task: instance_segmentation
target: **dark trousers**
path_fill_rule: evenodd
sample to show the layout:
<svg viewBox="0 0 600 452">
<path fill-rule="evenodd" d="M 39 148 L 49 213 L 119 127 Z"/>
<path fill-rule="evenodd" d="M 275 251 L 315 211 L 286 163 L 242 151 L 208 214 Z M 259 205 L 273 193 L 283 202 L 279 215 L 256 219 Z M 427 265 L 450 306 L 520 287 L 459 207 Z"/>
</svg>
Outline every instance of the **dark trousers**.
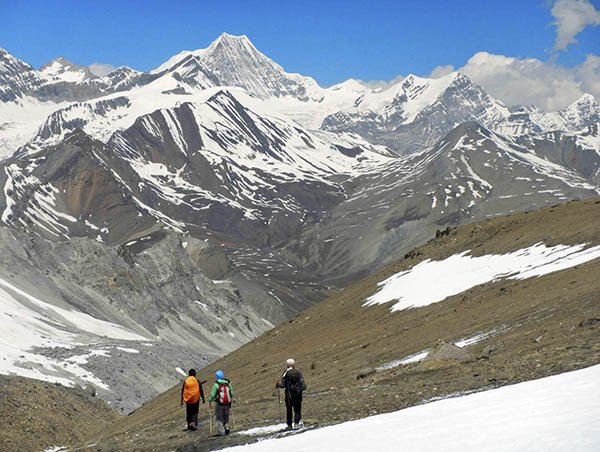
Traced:
<svg viewBox="0 0 600 452">
<path fill-rule="evenodd" d="M 186 403 L 186 421 L 189 426 L 193 422 L 197 427 L 198 423 L 198 417 L 199 407 L 200 401 L 197 402 L 192 404 L 188 403 Z"/>
<path fill-rule="evenodd" d="M 229 424 L 230 404 L 224 405 L 217 403 L 215 410 L 215 416 L 217 420 L 217 428 L 220 435 L 225 435 L 229 429 Z"/>
<path fill-rule="evenodd" d="M 298 424 L 302 418 L 301 414 L 302 396 L 293 397 L 291 396 L 286 396 L 285 403 L 286 403 L 287 425 L 291 427 L 292 425 L 292 418 L 294 423 Z"/>
</svg>

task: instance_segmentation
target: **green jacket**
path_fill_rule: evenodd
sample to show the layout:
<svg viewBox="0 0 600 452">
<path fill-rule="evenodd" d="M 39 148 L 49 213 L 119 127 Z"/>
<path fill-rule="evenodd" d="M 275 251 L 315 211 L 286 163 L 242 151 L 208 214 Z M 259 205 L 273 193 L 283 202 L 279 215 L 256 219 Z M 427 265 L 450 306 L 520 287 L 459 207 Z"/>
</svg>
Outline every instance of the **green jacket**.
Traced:
<svg viewBox="0 0 600 452">
<path fill-rule="evenodd" d="M 218 379 L 214 384 L 211 390 L 211 392 L 209 398 L 209 402 L 214 402 L 218 400 L 218 393 L 219 383 L 226 384 L 229 386 L 230 401 L 233 400 L 234 395 L 233 388 L 230 381 L 226 379 Z"/>
</svg>

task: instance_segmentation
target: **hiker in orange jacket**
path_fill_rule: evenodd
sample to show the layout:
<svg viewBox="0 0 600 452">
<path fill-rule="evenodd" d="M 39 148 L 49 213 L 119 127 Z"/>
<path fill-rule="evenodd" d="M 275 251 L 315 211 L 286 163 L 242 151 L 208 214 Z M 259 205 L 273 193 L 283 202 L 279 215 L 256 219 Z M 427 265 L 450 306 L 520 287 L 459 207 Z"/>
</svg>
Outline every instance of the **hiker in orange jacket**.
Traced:
<svg viewBox="0 0 600 452">
<path fill-rule="evenodd" d="M 181 405 L 186 404 L 186 415 L 187 431 L 195 431 L 198 424 L 198 417 L 200 398 L 204 404 L 205 402 L 205 398 L 201 381 L 196 378 L 196 373 L 195 369 L 190 369 L 188 373 L 189 375 L 185 380 L 182 386 L 181 395 Z"/>
</svg>

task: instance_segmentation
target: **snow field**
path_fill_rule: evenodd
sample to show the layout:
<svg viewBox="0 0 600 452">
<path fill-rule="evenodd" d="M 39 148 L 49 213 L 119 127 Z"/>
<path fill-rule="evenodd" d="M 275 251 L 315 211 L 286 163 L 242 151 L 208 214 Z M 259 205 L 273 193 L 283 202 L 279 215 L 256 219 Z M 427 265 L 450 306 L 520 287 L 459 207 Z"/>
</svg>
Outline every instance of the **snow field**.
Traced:
<svg viewBox="0 0 600 452">
<path fill-rule="evenodd" d="M 292 452 L 325 450 L 329 452 L 386 452 L 390 451 L 421 452 L 443 451 L 448 452 L 562 452 L 567 451 L 592 452 L 600 450 L 600 425 L 597 421 L 600 415 L 600 364 L 589 368 L 459 397 L 445 399 L 398 411 L 322 428 L 299 434 L 226 449 L 231 451 Z M 272 431 L 267 427 L 262 427 L 265 433 Z"/>
<path fill-rule="evenodd" d="M 0 357 L 0 374 L 10 375 L 12 374 L 72 386 L 79 380 L 85 381 L 108 391 L 108 386 L 83 367 L 92 356 L 110 356 L 109 348 L 88 340 L 83 341 L 78 333 L 82 332 L 100 338 L 104 336 L 117 340 L 148 342 L 148 339 L 113 323 L 97 319 L 84 313 L 55 306 L 30 295 L 6 281 L 0 279 L 0 349 L 3 353 Z M 45 356 L 33 351 L 35 347 L 48 348 L 58 347 L 69 349 L 83 344 L 89 345 L 88 353 L 60 359 Z M 140 353 L 136 348 L 117 347 L 118 350 L 129 353 Z"/>
</svg>

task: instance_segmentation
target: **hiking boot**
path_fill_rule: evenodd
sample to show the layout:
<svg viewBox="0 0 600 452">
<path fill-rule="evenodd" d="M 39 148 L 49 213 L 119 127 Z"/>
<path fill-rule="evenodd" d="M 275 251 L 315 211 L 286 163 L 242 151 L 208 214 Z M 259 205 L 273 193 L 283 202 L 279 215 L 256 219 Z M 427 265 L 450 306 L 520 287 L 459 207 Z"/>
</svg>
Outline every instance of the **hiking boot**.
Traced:
<svg viewBox="0 0 600 452">
<path fill-rule="evenodd" d="M 295 425 L 296 429 L 300 429 L 304 427 L 304 424 L 302 420 L 301 420 Z"/>
<path fill-rule="evenodd" d="M 284 429 L 287 430 L 293 430 L 293 426 L 291 425 L 286 425 L 288 426 Z"/>
</svg>

